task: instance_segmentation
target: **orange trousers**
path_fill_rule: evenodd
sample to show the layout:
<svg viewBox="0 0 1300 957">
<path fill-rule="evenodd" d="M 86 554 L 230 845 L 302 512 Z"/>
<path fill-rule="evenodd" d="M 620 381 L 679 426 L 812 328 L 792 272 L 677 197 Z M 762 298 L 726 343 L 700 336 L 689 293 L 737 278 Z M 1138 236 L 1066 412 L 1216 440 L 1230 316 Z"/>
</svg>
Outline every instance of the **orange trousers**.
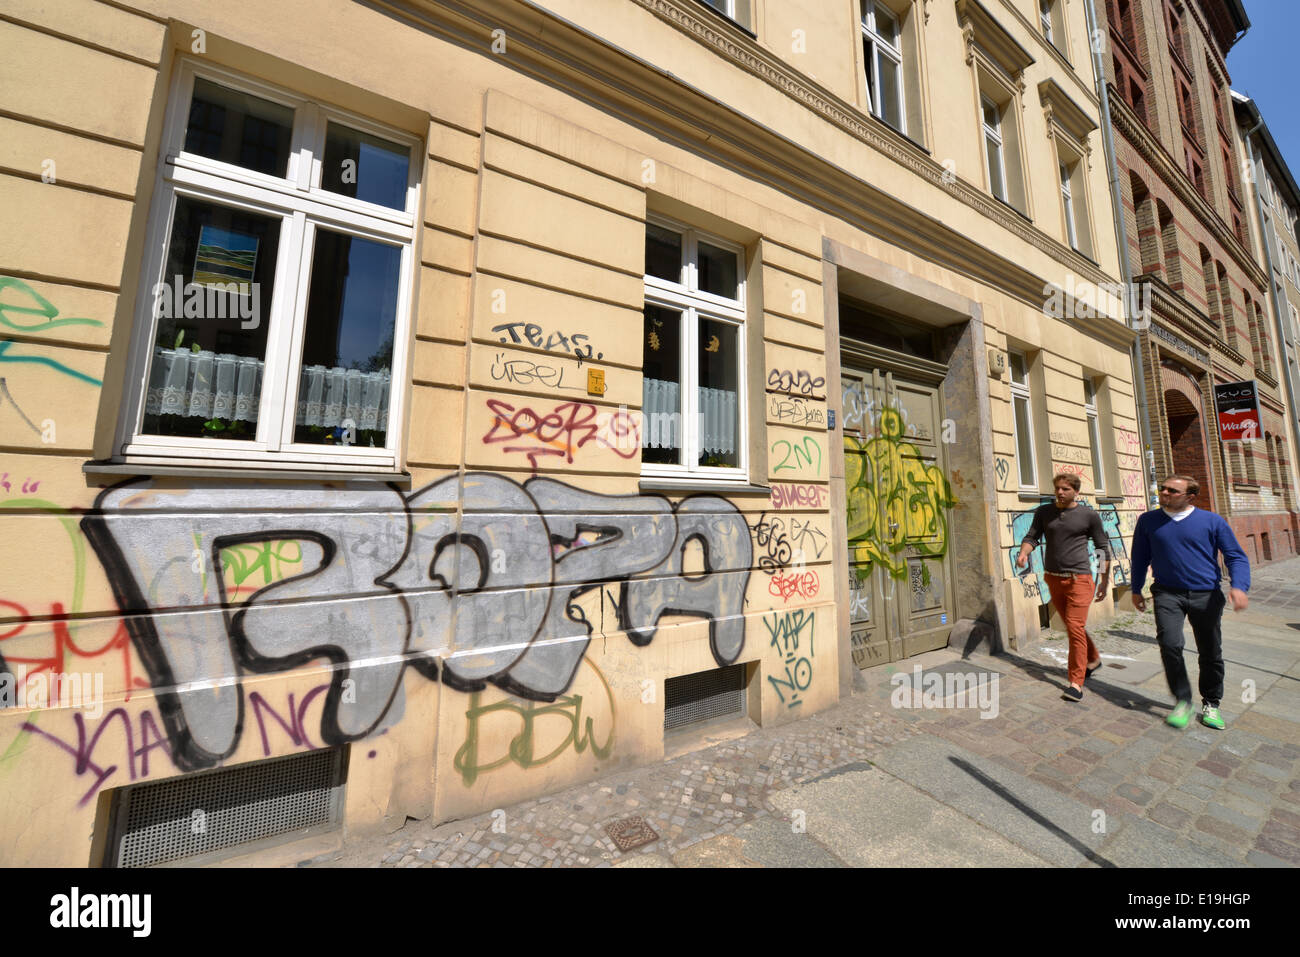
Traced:
<svg viewBox="0 0 1300 957">
<path fill-rule="evenodd" d="M 1070 579 L 1060 578 L 1050 575 L 1045 576 L 1054 607 L 1066 625 L 1068 636 L 1068 679 L 1071 684 L 1082 686 L 1087 664 L 1097 661 L 1101 655 L 1086 630 L 1086 622 L 1095 593 L 1095 585 L 1091 574 L 1076 574 Z"/>
</svg>

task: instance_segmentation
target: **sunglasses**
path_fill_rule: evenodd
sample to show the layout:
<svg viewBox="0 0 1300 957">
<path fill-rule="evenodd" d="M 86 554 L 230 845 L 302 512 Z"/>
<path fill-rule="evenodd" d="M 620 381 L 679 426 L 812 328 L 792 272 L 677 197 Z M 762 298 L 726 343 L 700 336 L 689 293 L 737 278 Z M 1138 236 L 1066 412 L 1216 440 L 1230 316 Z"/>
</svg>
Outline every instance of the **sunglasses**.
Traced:
<svg viewBox="0 0 1300 957">
<path fill-rule="evenodd" d="M 1184 490 L 1177 489 L 1166 486 L 1161 486 L 1159 491 L 1163 493 L 1167 493 L 1172 495 L 1187 494 Z"/>
</svg>

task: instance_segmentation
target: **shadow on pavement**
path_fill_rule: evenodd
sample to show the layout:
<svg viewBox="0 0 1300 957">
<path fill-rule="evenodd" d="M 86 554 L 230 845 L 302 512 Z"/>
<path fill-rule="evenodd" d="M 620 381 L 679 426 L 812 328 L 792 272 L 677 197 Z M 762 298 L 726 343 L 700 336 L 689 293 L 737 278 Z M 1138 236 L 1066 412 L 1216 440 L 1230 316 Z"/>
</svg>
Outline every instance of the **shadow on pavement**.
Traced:
<svg viewBox="0 0 1300 957">
<path fill-rule="evenodd" d="M 1004 787 L 962 759 L 951 756 L 947 759 L 960 770 L 964 772 L 1032 820 L 1084 855 L 1088 860 L 1104 868 L 1116 868 L 1113 862 L 1097 853 L 1027 805 Z"/>
<path fill-rule="evenodd" d="M 1140 693 L 1113 685 L 1101 683 L 1096 676 L 1086 682 L 1084 690 L 1126 711 L 1146 714 L 1153 717 L 1162 717 L 1172 709 L 1172 702 L 1161 702 Z M 1005 661 L 1035 679 L 1054 686 L 1063 692 L 1068 685 L 1062 668 L 1058 666 L 1047 666 L 1015 654 L 1004 652 L 994 657 L 998 661 Z"/>
</svg>

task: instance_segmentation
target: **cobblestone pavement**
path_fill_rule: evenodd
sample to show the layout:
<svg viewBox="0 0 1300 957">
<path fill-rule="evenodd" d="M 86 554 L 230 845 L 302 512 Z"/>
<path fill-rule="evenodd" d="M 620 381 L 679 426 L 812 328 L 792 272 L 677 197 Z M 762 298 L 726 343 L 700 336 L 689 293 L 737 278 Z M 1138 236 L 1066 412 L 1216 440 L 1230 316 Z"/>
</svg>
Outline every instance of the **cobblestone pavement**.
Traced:
<svg viewBox="0 0 1300 957">
<path fill-rule="evenodd" d="M 806 787 L 810 807 L 826 778 L 886 782 L 910 795 L 889 819 L 891 831 L 926 828 L 936 807 L 1028 859 L 1056 865 L 1300 866 L 1300 611 L 1290 611 L 1286 582 L 1300 580 L 1300 558 L 1258 573 L 1249 612 L 1225 615 L 1225 732 L 1193 724 L 1180 732 L 1163 723 L 1172 703 L 1159 662 L 1153 617 L 1129 612 L 1093 632 L 1106 663 L 1079 704 L 1063 702 L 1065 636 L 1051 633 L 1021 653 L 965 659 L 947 650 L 860 673 L 856 694 L 829 709 L 779 728 L 763 728 L 726 743 L 477 816 L 436 826 L 411 820 L 393 835 L 348 842 L 342 850 L 303 864 L 329 867 L 830 865 L 864 861 L 862 843 L 879 842 L 849 820 L 803 830 L 782 793 Z M 983 719 L 977 707 L 894 708 L 895 673 L 917 667 L 998 675 L 997 718 Z M 619 853 L 603 825 L 640 815 L 660 838 L 628 853 Z M 914 757 L 939 747 L 967 777 Z M 839 796 L 822 814 L 850 818 L 865 810 Z M 1186 657 L 1195 687 L 1195 652 Z"/>
</svg>

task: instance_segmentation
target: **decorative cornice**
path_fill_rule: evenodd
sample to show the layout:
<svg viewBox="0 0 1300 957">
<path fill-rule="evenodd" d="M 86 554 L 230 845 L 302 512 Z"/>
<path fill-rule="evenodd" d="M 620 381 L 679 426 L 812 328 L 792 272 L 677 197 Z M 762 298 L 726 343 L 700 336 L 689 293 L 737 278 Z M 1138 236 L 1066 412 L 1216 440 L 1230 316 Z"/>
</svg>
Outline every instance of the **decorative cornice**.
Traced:
<svg viewBox="0 0 1300 957">
<path fill-rule="evenodd" d="M 955 0 L 958 19 L 968 44 L 976 44 L 1012 78 L 1017 77 L 1036 61 L 978 0 Z M 967 63 L 971 55 L 968 48 Z"/>
<path fill-rule="evenodd" d="M 1108 83 L 1112 120 L 1115 127 L 1146 162 L 1151 169 L 1176 195 L 1260 289 L 1268 288 L 1263 271 L 1209 203 L 1195 189 L 1182 170 L 1148 129 L 1136 116 L 1112 84 Z"/>
<path fill-rule="evenodd" d="M 854 137 L 892 159 L 913 173 L 944 189 L 967 205 L 1083 277 L 1095 282 L 1108 281 L 1108 277 L 1091 261 L 1031 225 L 981 190 L 962 180 L 945 179 L 946 170 L 911 141 L 873 118 L 867 118 L 857 109 L 768 53 L 738 30 L 730 39 L 677 0 L 632 0 L 683 32 L 702 42 Z"/>
<path fill-rule="evenodd" d="M 471 51 L 486 52 L 500 23 L 512 23 L 509 65 L 517 74 L 551 87 L 671 144 L 685 149 L 881 239 L 924 260 L 986 284 L 1036 308 L 1041 308 L 1044 276 L 946 224 L 939 213 L 928 213 L 902 202 L 886 188 L 867 181 L 675 75 L 528 0 L 369 0 L 375 8 L 436 38 Z M 944 181 L 947 170 L 929 157 L 922 148 L 770 56 L 750 37 L 720 21 L 708 24 L 681 0 L 633 0 L 636 4 L 782 92 L 806 108 L 1036 248 L 1081 279 L 1100 284 L 1113 281 L 1095 263 L 1032 226 L 1028 221 L 964 180 Z"/>
<path fill-rule="evenodd" d="M 1036 37 L 1040 44 L 1067 72 L 1078 80 L 1079 91 L 1091 106 L 1096 110 L 1100 110 L 1100 102 L 1096 93 L 1081 80 L 1074 66 L 1066 56 L 1052 43 L 1045 38 L 1040 31 L 1024 14 L 1012 0 L 1002 0 L 1003 7 L 1026 28 L 1029 33 Z"/>
<path fill-rule="evenodd" d="M 1038 84 L 1038 92 L 1050 125 L 1054 123 L 1059 126 L 1082 145 L 1086 145 L 1089 135 L 1098 128 L 1097 122 L 1076 104 L 1054 78 L 1048 78 Z"/>
</svg>

